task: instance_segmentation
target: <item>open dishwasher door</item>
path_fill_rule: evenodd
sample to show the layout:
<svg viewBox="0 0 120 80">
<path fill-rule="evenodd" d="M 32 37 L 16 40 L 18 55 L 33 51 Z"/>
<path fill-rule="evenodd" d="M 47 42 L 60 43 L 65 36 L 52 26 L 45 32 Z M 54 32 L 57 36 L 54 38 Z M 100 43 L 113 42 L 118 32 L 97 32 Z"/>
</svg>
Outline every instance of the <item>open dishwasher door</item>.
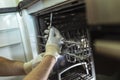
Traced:
<svg viewBox="0 0 120 80">
<path fill-rule="evenodd" d="M 48 27 L 50 24 L 50 15 L 52 12 L 52 26 L 56 27 L 60 32 L 64 38 L 65 40 L 65 42 L 62 48 L 61 54 L 62 54 L 55 65 L 54 68 L 51 73 L 48 80 L 96 80 L 95 75 L 94 65 L 92 53 L 92 49 L 90 45 L 90 40 L 89 35 L 88 26 L 86 22 L 85 4 L 84 4 L 83 0 L 77 2 L 68 3 L 60 6 L 45 9 L 38 12 L 34 14 L 32 14 L 36 16 L 37 27 L 36 28 L 37 32 L 37 36 L 39 51 L 40 53 L 45 51 L 45 46 L 47 39 L 48 38 L 45 38 L 44 30 L 48 29 Z"/>
</svg>

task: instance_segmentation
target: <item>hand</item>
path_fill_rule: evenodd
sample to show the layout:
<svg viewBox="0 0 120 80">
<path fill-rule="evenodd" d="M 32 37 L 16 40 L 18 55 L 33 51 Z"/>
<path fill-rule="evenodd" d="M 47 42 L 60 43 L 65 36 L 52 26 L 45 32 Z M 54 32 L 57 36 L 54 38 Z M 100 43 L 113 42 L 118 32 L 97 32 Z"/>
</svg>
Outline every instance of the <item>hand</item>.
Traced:
<svg viewBox="0 0 120 80">
<path fill-rule="evenodd" d="M 56 61 L 59 56 L 59 53 L 61 53 L 61 46 L 63 37 L 62 37 L 60 33 L 56 28 L 52 27 L 50 30 L 49 35 L 46 46 L 46 49 L 45 56 L 48 55 L 50 55 L 56 58 Z"/>
<path fill-rule="evenodd" d="M 44 53 L 40 53 L 42 54 L 39 54 L 36 58 L 31 60 L 31 61 L 24 63 L 24 68 L 26 75 L 28 73 L 34 68 L 41 62 L 44 55 Z"/>
</svg>

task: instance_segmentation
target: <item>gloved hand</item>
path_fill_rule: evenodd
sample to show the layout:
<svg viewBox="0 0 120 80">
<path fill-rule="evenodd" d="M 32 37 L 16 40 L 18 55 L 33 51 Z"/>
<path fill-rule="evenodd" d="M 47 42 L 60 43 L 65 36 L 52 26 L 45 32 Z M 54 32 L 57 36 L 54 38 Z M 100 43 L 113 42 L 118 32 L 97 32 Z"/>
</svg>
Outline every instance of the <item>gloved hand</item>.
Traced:
<svg viewBox="0 0 120 80">
<path fill-rule="evenodd" d="M 35 67 L 41 62 L 44 55 L 44 53 L 39 54 L 35 59 L 34 59 L 28 62 L 24 63 L 24 70 L 27 75 L 34 67 Z"/>
<path fill-rule="evenodd" d="M 45 56 L 50 55 L 54 57 L 55 57 L 56 61 L 58 59 L 59 55 L 60 52 L 61 54 L 61 46 L 63 37 L 62 37 L 60 33 L 56 28 L 52 27 L 50 30 L 49 35 L 46 46 L 46 49 Z"/>
</svg>

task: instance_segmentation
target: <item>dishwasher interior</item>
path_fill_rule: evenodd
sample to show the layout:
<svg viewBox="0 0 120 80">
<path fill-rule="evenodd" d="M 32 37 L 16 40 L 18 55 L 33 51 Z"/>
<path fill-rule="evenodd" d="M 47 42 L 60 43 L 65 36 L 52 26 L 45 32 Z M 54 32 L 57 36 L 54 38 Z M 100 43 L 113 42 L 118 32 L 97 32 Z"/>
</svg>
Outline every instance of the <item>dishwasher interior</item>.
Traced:
<svg viewBox="0 0 120 80">
<path fill-rule="evenodd" d="M 37 24 L 36 31 L 39 50 L 39 54 L 40 53 L 45 51 L 45 46 L 47 39 L 44 32 L 48 27 L 50 25 L 50 21 L 51 15 L 50 15 L 52 12 L 52 26 L 56 27 L 60 32 L 64 38 L 65 41 L 62 47 L 61 55 L 54 67 L 50 75 L 48 80 L 95 80 L 94 61 L 93 63 L 92 49 L 90 45 L 90 40 L 89 35 L 88 26 L 86 22 L 85 6 L 84 4 L 80 4 L 80 5 L 73 6 L 71 7 L 63 8 L 59 10 L 53 11 L 47 13 L 41 14 L 38 13 L 36 16 Z"/>
</svg>

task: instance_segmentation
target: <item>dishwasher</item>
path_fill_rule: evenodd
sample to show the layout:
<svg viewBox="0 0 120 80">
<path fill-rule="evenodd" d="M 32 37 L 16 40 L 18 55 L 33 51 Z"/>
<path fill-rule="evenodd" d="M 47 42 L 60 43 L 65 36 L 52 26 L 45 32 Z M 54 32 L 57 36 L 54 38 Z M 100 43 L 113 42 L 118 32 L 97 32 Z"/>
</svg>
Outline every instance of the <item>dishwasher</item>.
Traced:
<svg viewBox="0 0 120 80">
<path fill-rule="evenodd" d="M 36 18 L 36 32 L 38 45 L 39 49 L 39 53 L 44 52 L 45 50 L 45 46 L 47 39 L 45 36 L 44 38 L 45 34 L 44 32 L 47 28 L 48 30 L 49 25 L 51 25 L 58 29 L 63 37 L 65 41 L 63 45 L 62 44 L 61 55 L 55 65 L 50 75 L 48 80 L 95 80 L 95 70 L 94 65 L 92 48 L 90 44 L 90 36 L 88 27 L 86 19 L 86 15 L 85 4 L 81 2 L 77 4 L 75 2 L 71 4 L 73 5 L 66 5 L 53 9 L 49 8 L 40 12 L 33 14 Z"/>
</svg>

